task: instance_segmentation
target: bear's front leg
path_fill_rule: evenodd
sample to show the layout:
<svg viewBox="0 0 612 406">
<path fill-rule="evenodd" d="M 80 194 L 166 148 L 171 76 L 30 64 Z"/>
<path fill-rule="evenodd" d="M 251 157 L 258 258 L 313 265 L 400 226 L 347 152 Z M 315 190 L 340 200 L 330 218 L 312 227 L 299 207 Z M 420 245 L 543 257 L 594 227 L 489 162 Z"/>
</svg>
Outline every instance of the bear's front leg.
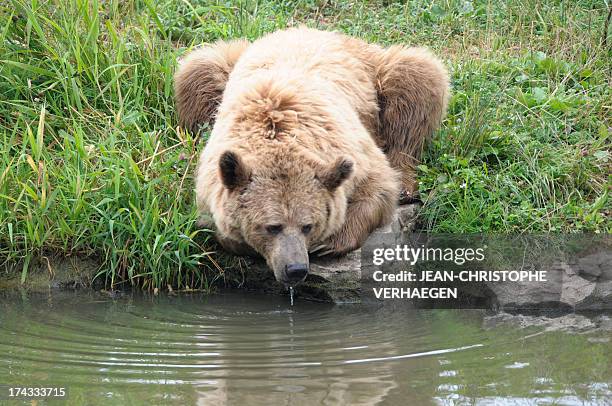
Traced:
<svg viewBox="0 0 612 406">
<path fill-rule="evenodd" d="M 390 222 L 396 205 L 397 188 L 380 189 L 377 193 L 367 193 L 364 191 L 353 197 L 349 203 L 347 209 L 345 221 L 340 230 L 331 236 L 323 246 L 314 249 L 320 251 L 319 256 L 329 255 L 340 256 L 352 251 L 361 247 L 370 234 L 376 229 Z M 370 188 L 374 185 L 370 184 Z"/>
</svg>

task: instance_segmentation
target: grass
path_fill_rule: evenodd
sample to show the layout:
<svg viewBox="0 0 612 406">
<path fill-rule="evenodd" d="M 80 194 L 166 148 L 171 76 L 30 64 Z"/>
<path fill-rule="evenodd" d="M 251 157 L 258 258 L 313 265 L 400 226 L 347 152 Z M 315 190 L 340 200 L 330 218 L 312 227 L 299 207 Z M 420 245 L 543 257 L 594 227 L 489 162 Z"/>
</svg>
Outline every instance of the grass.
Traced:
<svg viewBox="0 0 612 406">
<path fill-rule="evenodd" d="M 6 265 L 17 264 L 24 281 L 34 260 L 52 254 L 97 257 L 102 263 L 98 277 L 110 285 L 126 282 L 148 289 L 166 286 L 208 288 L 207 270 L 218 270 L 209 231 L 196 228 L 192 175 L 202 143 L 177 127 L 171 79 L 178 57 L 194 44 L 242 36 L 252 39 L 279 28 L 302 23 L 319 28 L 334 29 L 384 44 L 401 43 L 429 46 L 446 60 L 452 72 L 453 96 L 446 121 L 435 136 L 419 169 L 421 193 L 426 203 L 421 214 L 422 229 L 432 232 L 611 232 L 610 210 L 611 54 L 610 46 L 601 45 L 608 5 L 601 1 L 494 1 L 374 2 L 305 1 L 241 2 L 122 0 L 99 1 L 71 0 L 11 0 L 0 5 L 0 260 Z"/>
</svg>

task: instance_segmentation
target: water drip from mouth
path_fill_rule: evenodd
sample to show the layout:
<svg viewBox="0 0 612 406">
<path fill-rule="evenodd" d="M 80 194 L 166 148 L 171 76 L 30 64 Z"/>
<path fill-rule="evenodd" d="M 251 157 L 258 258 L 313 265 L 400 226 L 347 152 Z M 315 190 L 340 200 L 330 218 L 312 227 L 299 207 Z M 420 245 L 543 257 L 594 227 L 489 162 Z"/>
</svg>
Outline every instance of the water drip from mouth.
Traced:
<svg viewBox="0 0 612 406">
<path fill-rule="evenodd" d="M 292 307 L 294 304 L 294 290 L 292 286 L 289 287 L 290 297 L 290 303 Z"/>
</svg>

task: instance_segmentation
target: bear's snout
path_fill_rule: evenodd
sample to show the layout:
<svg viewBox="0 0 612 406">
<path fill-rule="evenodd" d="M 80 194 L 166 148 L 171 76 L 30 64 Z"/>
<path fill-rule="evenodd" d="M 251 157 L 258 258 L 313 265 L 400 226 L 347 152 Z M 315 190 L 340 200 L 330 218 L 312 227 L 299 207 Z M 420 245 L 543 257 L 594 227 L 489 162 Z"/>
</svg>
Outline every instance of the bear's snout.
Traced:
<svg viewBox="0 0 612 406">
<path fill-rule="evenodd" d="M 263 252 L 263 254 L 268 264 L 273 271 L 277 281 L 283 284 L 287 287 L 296 286 L 306 278 L 309 271 L 309 260 L 305 236 L 298 231 L 295 227 L 288 227 L 272 238 L 274 239 L 268 250 Z"/>
<path fill-rule="evenodd" d="M 309 269 L 308 264 L 302 263 L 295 263 L 291 264 L 288 264 L 285 269 L 285 274 L 288 282 L 293 285 L 298 283 L 302 281 L 306 278 Z"/>
</svg>

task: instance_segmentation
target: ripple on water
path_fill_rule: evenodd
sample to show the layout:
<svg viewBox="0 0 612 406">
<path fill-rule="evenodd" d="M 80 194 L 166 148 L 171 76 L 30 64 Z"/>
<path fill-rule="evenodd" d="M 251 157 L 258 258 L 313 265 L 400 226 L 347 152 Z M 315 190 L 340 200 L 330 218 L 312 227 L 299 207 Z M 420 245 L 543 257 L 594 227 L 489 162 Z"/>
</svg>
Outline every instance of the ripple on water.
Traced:
<svg viewBox="0 0 612 406">
<path fill-rule="evenodd" d="M 571 395 L 585 400 L 609 395 L 609 340 L 590 341 L 587 347 L 566 336 L 543 334 L 524 340 L 525 333 L 511 329 L 483 330 L 477 313 L 451 311 L 388 311 L 384 307 L 334 306 L 298 301 L 291 307 L 284 298 L 251 295 L 191 296 L 172 298 L 134 296 L 110 301 L 82 294 L 0 299 L 0 374 L 14 384 L 32 382 L 69 385 L 71 392 L 113 403 L 123 403 L 130 394 L 144 403 L 162 399 L 180 404 L 197 400 L 258 403 L 291 399 L 294 404 L 323 402 L 362 403 L 410 399 L 414 402 L 428 402 L 475 396 L 485 399 L 503 392 L 523 394 L 534 388 L 549 396 L 568 396 L 565 378 L 543 376 L 542 371 L 554 373 L 551 364 L 573 374 L 571 383 L 580 383 Z M 552 343 L 556 351 L 581 349 L 580 358 L 587 361 L 581 370 L 573 362 L 567 365 L 547 348 Z M 599 375 L 591 375 L 599 367 Z"/>
</svg>

